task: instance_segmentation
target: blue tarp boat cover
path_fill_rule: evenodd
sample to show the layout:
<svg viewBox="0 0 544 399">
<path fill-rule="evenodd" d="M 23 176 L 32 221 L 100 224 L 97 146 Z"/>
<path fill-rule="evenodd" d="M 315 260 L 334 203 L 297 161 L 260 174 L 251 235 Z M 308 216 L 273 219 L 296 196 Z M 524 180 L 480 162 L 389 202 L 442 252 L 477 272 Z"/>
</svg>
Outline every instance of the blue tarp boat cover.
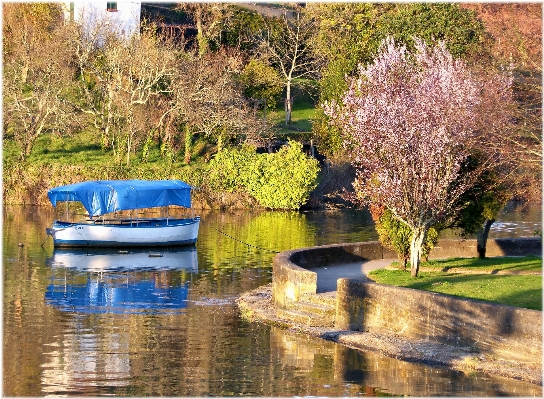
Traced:
<svg viewBox="0 0 544 399">
<path fill-rule="evenodd" d="M 110 180 L 108 181 L 89 181 L 53 188 L 48 191 L 48 196 L 52 204 L 56 206 L 58 201 L 80 201 L 91 216 L 98 216 L 116 211 L 149 208 L 172 205 L 176 205 L 191 208 L 191 199 L 190 192 L 192 187 L 186 183 L 178 180 L 147 181 L 143 180 Z"/>
</svg>

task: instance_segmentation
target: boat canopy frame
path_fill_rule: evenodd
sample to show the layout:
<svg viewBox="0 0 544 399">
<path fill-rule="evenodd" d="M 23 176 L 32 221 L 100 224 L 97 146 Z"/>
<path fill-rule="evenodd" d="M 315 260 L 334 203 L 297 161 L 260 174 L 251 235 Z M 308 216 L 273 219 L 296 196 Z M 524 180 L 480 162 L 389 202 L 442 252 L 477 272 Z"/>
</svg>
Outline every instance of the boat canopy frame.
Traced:
<svg viewBox="0 0 544 399">
<path fill-rule="evenodd" d="M 179 180 L 157 180 L 153 181 L 143 180 L 98 180 L 84 182 L 53 188 L 48 191 L 48 197 L 55 208 L 58 202 L 66 201 L 70 202 L 79 201 L 86 210 L 91 218 L 110 213 L 126 210 L 132 210 L 161 207 L 166 207 L 174 205 L 191 209 L 191 191 L 193 187 Z"/>
</svg>

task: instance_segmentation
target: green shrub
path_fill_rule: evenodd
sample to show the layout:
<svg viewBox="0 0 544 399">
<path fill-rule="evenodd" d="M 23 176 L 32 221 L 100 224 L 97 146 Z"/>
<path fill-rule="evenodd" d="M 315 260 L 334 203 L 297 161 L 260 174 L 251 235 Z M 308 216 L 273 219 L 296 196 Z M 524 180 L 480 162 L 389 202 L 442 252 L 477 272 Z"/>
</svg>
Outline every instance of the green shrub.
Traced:
<svg viewBox="0 0 544 399">
<path fill-rule="evenodd" d="M 412 236 L 412 232 L 411 228 L 401 221 L 395 218 L 392 212 L 383 206 L 372 206 L 370 210 L 374 221 L 376 225 L 376 229 L 381 243 L 385 247 L 395 251 L 404 270 L 410 257 L 410 245 Z M 432 226 L 428 231 L 426 239 L 423 245 L 422 252 L 423 257 L 427 259 L 432 249 L 438 241 L 438 229 Z"/>
<path fill-rule="evenodd" d="M 240 149 L 230 148 L 224 148 L 216 154 L 209 164 L 208 176 L 206 180 L 208 188 L 213 191 L 224 191 L 232 193 L 238 190 L 245 190 L 250 178 L 250 167 L 257 162 L 258 156 L 253 147 L 245 146 Z"/>
<path fill-rule="evenodd" d="M 258 173 L 247 188 L 249 193 L 258 200 L 262 206 L 273 209 L 299 209 L 308 199 L 310 193 L 317 185 L 317 176 L 319 172 L 318 161 L 302 153 L 302 144 L 291 140 L 288 146 L 282 147 L 277 153 L 269 154 L 261 154 L 260 160 L 256 165 L 252 165 L 252 169 Z"/>
<path fill-rule="evenodd" d="M 319 168 L 318 161 L 302 153 L 302 144 L 290 140 L 289 144 L 276 153 L 268 154 L 257 154 L 254 148 L 244 146 L 241 150 L 233 149 L 224 149 L 217 153 L 210 163 L 206 182 L 207 189 L 214 191 L 225 191 L 231 193 L 238 191 L 245 192 L 257 200 L 261 206 L 272 209 L 299 209 L 307 200 L 311 191 L 316 187 Z"/>
</svg>

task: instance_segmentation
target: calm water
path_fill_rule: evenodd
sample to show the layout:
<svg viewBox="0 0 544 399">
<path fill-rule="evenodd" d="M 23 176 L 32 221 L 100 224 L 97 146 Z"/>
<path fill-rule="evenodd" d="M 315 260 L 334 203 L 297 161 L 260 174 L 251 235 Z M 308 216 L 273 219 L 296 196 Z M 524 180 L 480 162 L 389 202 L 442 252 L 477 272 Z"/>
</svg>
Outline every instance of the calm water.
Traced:
<svg viewBox="0 0 544 399">
<path fill-rule="evenodd" d="M 370 395 L 451 396 L 542 396 L 541 387 L 521 382 L 416 365 L 369 353 L 363 353 L 326 341 L 243 320 L 234 302 L 238 295 L 271 281 L 271 261 L 276 251 L 299 247 L 377 239 L 369 213 L 361 211 L 290 213 L 277 212 L 255 213 L 204 213 L 197 247 L 174 251 L 156 250 L 130 254 L 53 251 L 51 239 L 46 239 L 45 228 L 54 220 L 50 208 L 24 207 L 6 207 L 3 216 L 4 309 L 3 314 L 3 394 L 7 396 L 252 396 L 357 396 Z M 541 209 L 534 206 L 524 209 L 510 207 L 500 218 L 491 236 L 530 236 L 541 227 Z"/>
</svg>

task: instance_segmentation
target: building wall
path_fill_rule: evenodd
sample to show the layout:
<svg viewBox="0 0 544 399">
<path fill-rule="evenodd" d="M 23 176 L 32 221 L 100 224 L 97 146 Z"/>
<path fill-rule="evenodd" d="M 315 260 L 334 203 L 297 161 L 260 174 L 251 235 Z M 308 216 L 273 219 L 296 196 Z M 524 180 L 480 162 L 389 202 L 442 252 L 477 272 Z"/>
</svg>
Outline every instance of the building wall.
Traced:
<svg viewBox="0 0 544 399">
<path fill-rule="evenodd" d="M 120 1 L 116 2 L 96 1 L 77 1 L 75 2 L 65 2 L 65 19 L 83 23 L 87 27 L 95 26 L 99 23 L 103 23 L 108 26 L 113 30 L 127 37 L 135 33 L 139 33 L 141 12 L 141 2 L 137 1 Z M 108 5 L 115 5 L 113 11 L 108 11 Z"/>
</svg>

